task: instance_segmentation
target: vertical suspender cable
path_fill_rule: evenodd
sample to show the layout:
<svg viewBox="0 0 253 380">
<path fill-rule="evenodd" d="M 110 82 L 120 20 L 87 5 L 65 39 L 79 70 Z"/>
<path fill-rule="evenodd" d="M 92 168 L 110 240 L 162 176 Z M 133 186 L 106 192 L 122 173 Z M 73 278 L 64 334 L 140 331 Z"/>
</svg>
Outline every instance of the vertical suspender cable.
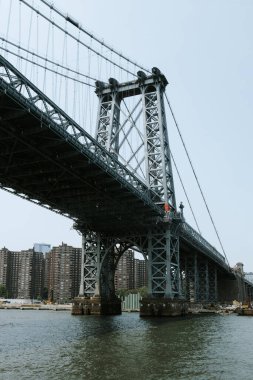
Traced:
<svg viewBox="0 0 253 380">
<path fill-rule="evenodd" d="M 129 62 L 143 70 L 150 73 L 150 70 L 147 69 L 133 61 L 129 58 L 124 55 L 107 44 L 102 40 L 95 36 L 91 33 L 85 29 L 76 21 L 70 16 L 68 14 L 64 14 L 59 10 L 52 4 L 51 4 L 46 0 L 39 0 L 43 3 L 48 7 L 49 7 L 54 10 L 57 14 L 66 20 L 74 26 L 84 33 L 89 37 L 90 37 L 95 41 L 103 46 L 110 51 L 111 51 L 111 54 L 114 54 L 118 56 L 127 62 Z"/>
<path fill-rule="evenodd" d="M 30 43 L 31 33 L 32 27 L 33 13 L 35 13 L 31 10 L 30 20 L 29 27 L 28 40 L 27 45 L 27 49 L 28 51 L 30 47 Z M 25 68 L 25 76 L 27 72 L 27 65 L 28 63 L 26 59 Z M 28 57 L 28 52 L 27 54 L 27 59 Z M 34 4 L 34 1 L 33 2 Z"/>
<path fill-rule="evenodd" d="M 184 141 L 180 130 L 173 111 L 170 103 L 166 93 L 165 94 L 166 100 L 170 110 L 173 119 L 179 135 L 189 162 L 192 170 L 199 189 L 203 200 L 210 218 L 212 224 L 219 242 L 223 253 L 226 259 L 228 266 L 229 264 L 224 248 L 219 235 L 218 231 L 216 227 L 212 216 L 205 197 L 203 191 L 201 187 L 190 157 Z"/>
<path fill-rule="evenodd" d="M 8 40 L 9 31 L 10 23 L 11 16 L 12 4 L 12 0 L 10 2 L 9 9 L 8 20 L 7 27 L 6 36 L 6 40 Z M 6 47 L 7 49 L 7 44 Z M 6 53 L 5 56 L 6 58 Z"/>
<path fill-rule="evenodd" d="M 187 193 L 181 176 L 175 161 L 173 154 L 172 153 L 170 149 L 170 151 L 171 157 L 176 170 L 178 176 L 181 184 L 189 206 L 196 225 L 199 233 L 201 236 L 201 233 L 196 217 L 192 208 L 190 200 Z"/>
</svg>

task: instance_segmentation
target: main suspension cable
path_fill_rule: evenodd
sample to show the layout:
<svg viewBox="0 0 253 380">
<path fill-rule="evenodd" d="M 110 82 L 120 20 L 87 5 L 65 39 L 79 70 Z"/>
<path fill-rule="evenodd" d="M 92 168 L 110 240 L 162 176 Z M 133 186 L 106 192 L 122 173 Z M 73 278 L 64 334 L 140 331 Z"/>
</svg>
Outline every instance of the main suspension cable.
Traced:
<svg viewBox="0 0 253 380">
<path fill-rule="evenodd" d="M 105 47 L 113 53 L 126 61 L 141 69 L 149 73 L 151 73 L 151 71 L 136 62 L 132 61 L 129 57 L 127 57 L 106 43 L 102 40 L 97 37 L 92 33 L 82 27 L 73 17 L 68 14 L 65 14 L 55 7 L 53 3 L 50 4 L 49 1 L 45 0 L 39 0 L 51 9 L 53 10 L 59 15 L 74 26 L 80 30 L 88 36 L 100 44 Z"/>
<path fill-rule="evenodd" d="M 95 85 L 93 85 L 89 83 L 81 81 L 75 78 L 69 76 L 65 74 L 59 72 L 46 66 L 44 66 L 25 57 L 15 53 L 10 50 L 0 46 L 0 49 L 5 51 L 17 57 L 34 65 L 38 66 L 51 72 L 58 75 L 79 83 L 95 88 Z"/>
<path fill-rule="evenodd" d="M 103 55 L 82 41 L 77 38 L 71 33 L 69 32 L 59 25 L 38 10 L 24 0 L 20 0 L 20 1 L 31 9 L 46 20 L 46 21 L 50 23 L 66 34 L 68 36 L 78 42 L 86 48 L 99 56 L 105 60 L 109 62 L 113 65 L 118 67 L 120 69 L 130 74 L 135 77 L 138 75 L 121 66 L 107 57 Z"/>
<path fill-rule="evenodd" d="M 4 38 L 0 36 L 0 40 L 21 50 L 28 53 L 33 56 L 57 66 L 58 69 L 59 67 L 73 73 L 91 80 L 95 82 L 97 79 L 89 76 L 73 69 L 71 69 L 61 64 L 49 59 L 50 58 L 46 58 L 41 55 L 40 55 L 12 42 L 8 41 Z"/>
<path fill-rule="evenodd" d="M 224 255 L 227 261 L 228 266 L 229 264 L 228 259 L 226 254 L 222 243 L 217 229 L 212 216 L 205 197 L 202 189 L 199 182 L 196 172 L 194 168 L 190 157 L 183 138 L 173 111 L 167 95 L 165 92 L 165 94 L 166 100 L 170 110 L 173 119 L 179 135 L 189 162 L 192 170 L 199 189 L 203 200 L 210 218 L 212 224 L 219 242 Z"/>
</svg>

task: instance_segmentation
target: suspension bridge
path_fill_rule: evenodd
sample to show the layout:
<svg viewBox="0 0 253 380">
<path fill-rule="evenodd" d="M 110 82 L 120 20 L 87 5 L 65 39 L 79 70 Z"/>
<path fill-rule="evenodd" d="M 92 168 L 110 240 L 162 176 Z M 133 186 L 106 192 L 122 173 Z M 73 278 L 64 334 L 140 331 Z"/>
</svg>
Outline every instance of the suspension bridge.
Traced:
<svg viewBox="0 0 253 380">
<path fill-rule="evenodd" d="M 75 227 L 82 235 L 82 262 L 80 291 L 75 303 L 73 312 L 77 314 L 120 314 L 120 302 L 115 295 L 114 274 L 119 258 L 127 249 L 132 248 L 142 253 L 148 262 L 148 297 L 142 301 L 141 315 L 168 315 L 184 313 L 188 302 L 211 303 L 245 299 L 252 296 L 253 285 L 245 280 L 242 273 L 231 270 L 217 230 L 166 94 L 167 78 L 158 68 L 147 69 L 122 54 L 89 32 L 70 16 L 64 13 L 45 0 L 34 2 L 21 0 L 17 2 L 10 1 L 1 12 L 0 49 L 0 187 L 6 191 L 72 219 Z M 167 110 L 176 125 L 202 196 L 221 246 L 222 254 L 202 236 L 188 196 L 170 148 L 167 127 Z M 196 224 L 196 230 L 185 220 L 182 203 L 177 208 L 172 166 L 178 174 Z"/>
</svg>

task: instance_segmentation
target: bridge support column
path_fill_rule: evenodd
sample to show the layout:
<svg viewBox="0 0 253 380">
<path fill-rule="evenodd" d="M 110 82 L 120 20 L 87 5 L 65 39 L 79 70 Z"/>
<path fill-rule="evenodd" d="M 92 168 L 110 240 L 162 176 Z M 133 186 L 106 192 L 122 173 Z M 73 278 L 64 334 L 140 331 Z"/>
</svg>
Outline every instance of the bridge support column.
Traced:
<svg viewBox="0 0 253 380">
<path fill-rule="evenodd" d="M 249 302 L 251 302 L 252 304 L 253 300 L 253 286 L 252 285 L 248 285 L 248 296 Z"/>
<path fill-rule="evenodd" d="M 101 310 L 100 315 L 112 315 L 121 314 L 121 300 L 116 296 L 115 291 L 115 285 L 114 280 L 116 267 L 115 258 L 115 249 L 114 245 L 107 248 L 101 264 L 100 281 L 100 292 L 101 306 Z"/>
<path fill-rule="evenodd" d="M 148 239 L 148 247 L 147 251 L 148 257 L 148 297 L 142 299 L 140 309 L 140 316 L 173 316 L 186 314 L 187 306 L 186 302 L 182 301 L 181 282 L 179 260 L 179 238 L 169 226 L 166 227 L 161 227 L 149 232 Z"/>
<path fill-rule="evenodd" d="M 192 255 L 187 255 L 185 259 L 185 280 L 184 278 L 185 286 L 185 294 L 186 300 L 192 303 L 197 302 L 217 302 L 218 298 L 217 273 L 217 267 L 209 262 L 209 261 L 198 258 L 197 254 Z"/>
<path fill-rule="evenodd" d="M 90 231 L 82 235 L 82 261 L 81 270 L 82 268 L 79 296 L 74 299 L 72 311 L 72 315 L 89 314 L 103 315 L 120 314 L 121 312 L 121 301 L 115 296 L 114 275 L 116 266 L 115 265 L 115 255 L 113 243 L 111 239 L 102 239 L 100 235 Z"/>
<path fill-rule="evenodd" d="M 197 285 L 198 287 L 197 280 L 197 255 L 190 255 L 186 257 L 185 262 L 185 296 L 187 301 L 192 302 L 196 302 L 197 300 Z"/>
<path fill-rule="evenodd" d="M 217 287 L 217 268 L 209 263 L 209 301 L 212 302 L 217 302 L 218 298 Z"/>
<path fill-rule="evenodd" d="M 198 272 L 198 301 L 201 302 L 207 302 L 209 299 L 209 277 L 208 266 L 208 262 L 207 260 L 199 259 L 197 264 Z"/>
<path fill-rule="evenodd" d="M 230 304 L 235 300 L 241 302 L 245 302 L 246 300 L 246 295 L 244 277 L 241 275 L 237 274 L 236 273 L 232 279 L 232 277 L 228 278 L 224 277 L 219 279 L 218 284 L 218 294 L 219 302 L 223 303 Z"/>
</svg>

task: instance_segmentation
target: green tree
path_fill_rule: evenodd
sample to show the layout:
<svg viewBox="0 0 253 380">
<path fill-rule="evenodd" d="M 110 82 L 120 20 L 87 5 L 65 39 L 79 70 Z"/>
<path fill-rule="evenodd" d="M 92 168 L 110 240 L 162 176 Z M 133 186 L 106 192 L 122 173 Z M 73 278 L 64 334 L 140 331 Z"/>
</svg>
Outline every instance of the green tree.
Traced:
<svg viewBox="0 0 253 380">
<path fill-rule="evenodd" d="M 129 289 L 121 288 L 117 290 L 116 291 L 116 295 L 121 298 L 121 297 L 125 297 L 130 294 L 135 294 L 140 293 L 141 297 L 146 297 L 148 293 L 148 290 L 146 286 L 145 286 L 143 287 L 142 287 L 134 289 Z"/>
<path fill-rule="evenodd" d="M 148 293 L 148 289 L 145 285 L 144 287 L 138 288 L 138 293 L 140 293 L 141 297 L 146 297 Z"/>
<path fill-rule="evenodd" d="M 6 287 L 2 284 L 0 284 L 0 297 L 6 297 L 7 295 L 7 291 Z"/>
<path fill-rule="evenodd" d="M 121 298 L 122 297 L 124 297 L 128 295 L 129 294 L 129 290 L 124 288 L 119 288 L 121 289 L 116 290 L 116 295 Z"/>
</svg>

